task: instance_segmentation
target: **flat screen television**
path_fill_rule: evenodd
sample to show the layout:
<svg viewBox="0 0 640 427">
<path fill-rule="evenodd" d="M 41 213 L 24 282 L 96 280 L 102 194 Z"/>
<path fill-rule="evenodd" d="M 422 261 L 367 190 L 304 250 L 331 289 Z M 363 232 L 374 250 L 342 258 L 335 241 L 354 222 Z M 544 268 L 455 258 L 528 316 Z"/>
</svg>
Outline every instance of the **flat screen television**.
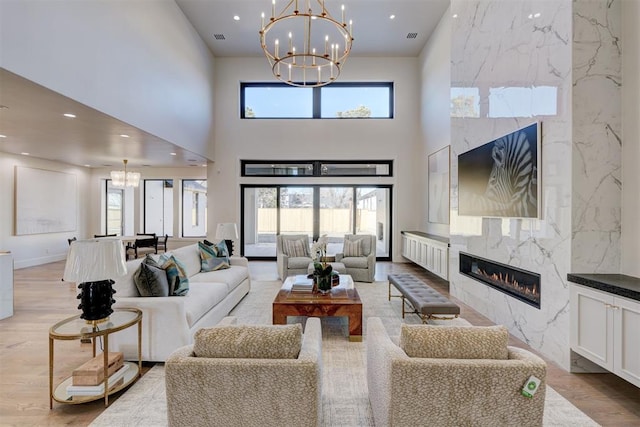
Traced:
<svg viewBox="0 0 640 427">
<path fill-rule="evenodd" d="M 540 218 L 540 123 L 536 122 L 464 153 L 458 155 L 458 177 L 459 215 L 493 217 Z"/>
</svg>

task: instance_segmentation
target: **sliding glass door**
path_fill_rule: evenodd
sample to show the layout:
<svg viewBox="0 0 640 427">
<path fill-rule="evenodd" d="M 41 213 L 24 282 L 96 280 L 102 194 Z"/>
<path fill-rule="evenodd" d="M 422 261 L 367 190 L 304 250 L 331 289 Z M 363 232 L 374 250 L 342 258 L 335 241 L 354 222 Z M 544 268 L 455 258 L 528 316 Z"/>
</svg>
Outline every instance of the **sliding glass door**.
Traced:
<svg viewBox="0 0 640 427">
<path fill-rule="evenodd" d="M 317 185 L 311 186 L 279 185 L 268 186 L 244 185 L 241 187 L 243 217 L 241 227 L 241 243 L 243 255 L 253 259 L 274 259 L 276 255 L 275 238 L 276 234 L 307 234 L 311 240 L 325 234 L 329 237 L 328 254 L 333 255 L 343 250 L 344 234 L 371 234 L 377 237 L 377 256 L 381 259 L 388 259 L 390 255 L 391 186 L 358 186 L 354 185 L 326 186 Z"/>
</svg>

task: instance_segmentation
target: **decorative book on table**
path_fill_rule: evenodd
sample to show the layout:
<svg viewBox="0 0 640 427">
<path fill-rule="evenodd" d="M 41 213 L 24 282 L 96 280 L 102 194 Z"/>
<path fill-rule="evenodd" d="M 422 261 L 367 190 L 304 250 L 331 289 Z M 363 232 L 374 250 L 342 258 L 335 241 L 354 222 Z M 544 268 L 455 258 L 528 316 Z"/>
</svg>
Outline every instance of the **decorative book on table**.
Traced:
<svg viewBox="0 0 640 427">
<path fill-rule="evenodd" d="M 291 289 L 292 292 L 311 292 L 313 289 L 313 280 L 309 278 L 305 275 L 296 275 L 292 284 Z"/>
<path fill-rule="evenodd" d="M 104 392 L 104 382 L 97 385 L 85 386 L 79 386 L 69 385 L 66 390 L 68 395 L 73 396 L 91 396 L 105 393 Z M 122 384 L 125 373 L 128 369 L 130 365 L 124 364 L 122 367 L 108 378 L 109 388 L 111 389 L 116 386 Z"/>
</svg>

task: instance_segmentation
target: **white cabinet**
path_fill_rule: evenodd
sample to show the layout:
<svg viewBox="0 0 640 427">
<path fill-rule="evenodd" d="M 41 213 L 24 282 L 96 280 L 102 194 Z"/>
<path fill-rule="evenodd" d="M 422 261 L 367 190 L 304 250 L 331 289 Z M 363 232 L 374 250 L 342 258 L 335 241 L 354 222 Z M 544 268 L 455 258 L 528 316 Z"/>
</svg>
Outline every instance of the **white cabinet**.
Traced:
<svg viewBox="0 0 640 427">
<path fill-rule="evenodd" d="M 4 319 L 13 315 L 14 308 L 13 301 L 14 286 L 13 279 L 13 258 L 11 252 L 0 252 L 0 319 Z"/>
<path fill-rule="evenodd" d="M 402 255 L 406 258 L 428 270 L 442 278 L 448 281 L 448 243 L 433 239 L 420 234 L 414 234 L 410 232 L 402 232 Z"/>
<path fill-rule="evenodd" d="M 640 387 L 640 302 L 580 285 L 570 284 L 571 328 L 571 346 L 572 350 L 615 374 Z"/>
</svg>

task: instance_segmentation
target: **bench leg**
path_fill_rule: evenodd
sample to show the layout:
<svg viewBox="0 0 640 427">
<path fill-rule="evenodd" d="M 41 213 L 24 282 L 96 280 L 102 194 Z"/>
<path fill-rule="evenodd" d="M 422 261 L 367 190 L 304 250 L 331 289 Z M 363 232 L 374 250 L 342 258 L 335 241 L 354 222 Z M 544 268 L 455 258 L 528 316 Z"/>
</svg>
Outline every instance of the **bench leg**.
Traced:
<svg viewBox="0 0 640 427">
<path fill-rule="evenodd" d="M 402 300 L 402 319 L 406 318 L 405 317 L 405 299 L 404 295 L 401 296 Z"/>
</svg>

